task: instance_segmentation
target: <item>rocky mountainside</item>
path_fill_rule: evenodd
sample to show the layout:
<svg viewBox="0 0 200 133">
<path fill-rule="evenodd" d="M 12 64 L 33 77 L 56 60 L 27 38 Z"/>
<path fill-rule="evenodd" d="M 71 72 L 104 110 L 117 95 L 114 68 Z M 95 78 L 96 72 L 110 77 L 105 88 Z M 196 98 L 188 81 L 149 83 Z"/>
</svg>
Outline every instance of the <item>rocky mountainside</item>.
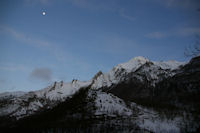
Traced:
<svg viewBox="0 0 200 133">
<path fill-rule="evenodd" d="M 76 132 L 157 132 L 195 132 L 199 131 L 200 123 L 199 107 L 200 85 L 200 57 L 196 57 L 187 63 L 183 63 L 174 61 L 162 62 L 154 62 L 142 57 L 136 57 L 126 63 L 120 64 L 113 68 L 110 72 L 106 73 L 98 72 L 90 81 L 84 82 L 74 80 L 70 83 L 56 82 L 52 85 L 39 91 L 24 93 L 20 92 L 16 93 L 6 93 L 0 94 L 0 128 L 9 128 L 7 131 L 11 129 L 28 128 L 36 128 L 35 132 L 45 131 Z"/>
</svg>

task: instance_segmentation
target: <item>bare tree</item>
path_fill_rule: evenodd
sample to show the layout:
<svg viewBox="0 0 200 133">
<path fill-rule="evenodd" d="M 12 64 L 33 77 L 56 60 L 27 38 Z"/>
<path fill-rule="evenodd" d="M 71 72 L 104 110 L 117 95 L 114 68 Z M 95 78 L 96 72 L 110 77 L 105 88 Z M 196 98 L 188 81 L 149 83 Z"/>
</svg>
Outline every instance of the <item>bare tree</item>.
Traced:
<svg viewBox="0 0 200 133">
<path fill-rule="evenodd" d="M 200 56 L 200 36 L 196 36 L 196 40 L 194 44 L 189 46 L 185 48 L 184 55 L 187 57 L 193 57 Z"/>
</svg>

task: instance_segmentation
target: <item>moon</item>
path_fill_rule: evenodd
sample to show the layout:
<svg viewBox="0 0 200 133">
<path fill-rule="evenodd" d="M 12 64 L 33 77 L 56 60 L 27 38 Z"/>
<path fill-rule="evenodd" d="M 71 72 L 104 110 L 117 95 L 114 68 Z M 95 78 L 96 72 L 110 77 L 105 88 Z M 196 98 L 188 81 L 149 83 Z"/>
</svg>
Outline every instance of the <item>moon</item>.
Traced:
<svg viewBox="0 0 200 133">
<path fill-rule="evenodd" d="M 45 16 L 46 14 L 45 10 L 44 12 L 43 10 L 42 15 Z"/>
</svg>

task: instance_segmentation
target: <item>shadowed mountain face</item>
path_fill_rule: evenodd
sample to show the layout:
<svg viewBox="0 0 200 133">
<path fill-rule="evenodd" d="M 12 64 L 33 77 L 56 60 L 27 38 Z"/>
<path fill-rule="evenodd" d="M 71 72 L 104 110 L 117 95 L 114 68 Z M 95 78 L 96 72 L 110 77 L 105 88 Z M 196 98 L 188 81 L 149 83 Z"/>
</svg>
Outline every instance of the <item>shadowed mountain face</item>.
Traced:
<svg viewBox="0 0 200 133">
<path fill-rule="evenodd" d="M 192 59 L 189 63 L 184 66 L 180 67 L 181 68 L 173 71 L 176 73 L 174 76 L 167 76 L 166 73 L 170 70 L 155 69 L 154 70 L 155 71 L 160 73 L 159 76 L 161 80 L 154 85 L 152 85 L 152 80 L 148 80 L 148 73 L 151 73 L 153 70 L 150 69 L 146 71 L 147 73 L 144 72 L 145 68 L 149 67 L 152 68 L 150 64 L 145 64 L 135 72 L 127 74 L 127 80 L 116 85 L 114 85 L 108 88 L 104 88 L 104 90 L 109 92 L 123 99 L 140 103 L 147 104 L 153 104 L 157 105 L 168 104 L 176 106 L 185 108 L 186 106 L 195 107 L 199 107 L 200 95 L 200 57 L 197 57 Z M 140 78 L 136 77 L 140 76 Z M 139 79 L 143 79 L 142 81 Z"/>
<path fill-rule="evenodd" d="M 172 77 L 166 79 L 158 83 L 155 88 L 155 95 L 154 99 L 158 98 L 160 100 L 166 103 L 170 103 L 174 105 L 176 105 L 181 108 L 186 108 L 187 106 L 190 108 L 187 108 L 193 110 L 191 109 L 198 108 L 199 110 L 200 104 L 199 102 L 200 100 L 200 57 L 195 57 L 197 58 L 194 58 L 186 65 L 181 68 L 177 73 L 177 74 Z"/>
<path fill-rule="evenodd" d="M 51 86 L 39 91 L 35 92 L 15 94 L 3 94 L 0 98 L 0 127 L 6 129 L 9 131 L 26 127 L 25 129 L 30 132 L 29 128 L 37 130 L 30 130 L 36 132 L 46 131 L 49 132 L 105 132 L 157 132 L 198 132 L 200 125 L 200 102 L 200 57 L 193 58 L 190 62 L 185 65 L 181 63 L 173 61 L 167 62 L 154 62 L 142 57 L 137 57 L 126 63 L 120 64 L 113 68 L 110 72 L 106 73 L 98 72 L 91 81 L 85 82 L 74 80 L 70 83 L 56 82 Z"/>
</svg>

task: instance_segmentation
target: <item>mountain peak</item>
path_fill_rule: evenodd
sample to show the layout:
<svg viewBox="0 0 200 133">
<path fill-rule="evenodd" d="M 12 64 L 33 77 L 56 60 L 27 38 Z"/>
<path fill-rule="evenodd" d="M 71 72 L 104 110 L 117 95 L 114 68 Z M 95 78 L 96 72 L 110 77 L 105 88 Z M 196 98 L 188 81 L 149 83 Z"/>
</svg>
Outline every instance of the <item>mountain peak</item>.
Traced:
<svg viewBox="0 0 200 133">
<path fill-rule="evenodd" d="M 149 62 L 149 59 L 146 58 L 141 56 L 137 56 L 139 57 L 135 57 L 128 61 L 129 62 L 123 63 L 118 65 L 117 68 L 122 68 L 127 70 L 128 71 L 133 71 L 140 67 L 142 65 L 146 63 L 147 62 Z"/>
<path fill-rule="evenodd" d="M 150 60 L 142 56 L 138 56 L 133 58 L 128 62 L 132 61 L 130 62 L 135 61 L 141 61 L 148 62 Z"/>
</svg>

